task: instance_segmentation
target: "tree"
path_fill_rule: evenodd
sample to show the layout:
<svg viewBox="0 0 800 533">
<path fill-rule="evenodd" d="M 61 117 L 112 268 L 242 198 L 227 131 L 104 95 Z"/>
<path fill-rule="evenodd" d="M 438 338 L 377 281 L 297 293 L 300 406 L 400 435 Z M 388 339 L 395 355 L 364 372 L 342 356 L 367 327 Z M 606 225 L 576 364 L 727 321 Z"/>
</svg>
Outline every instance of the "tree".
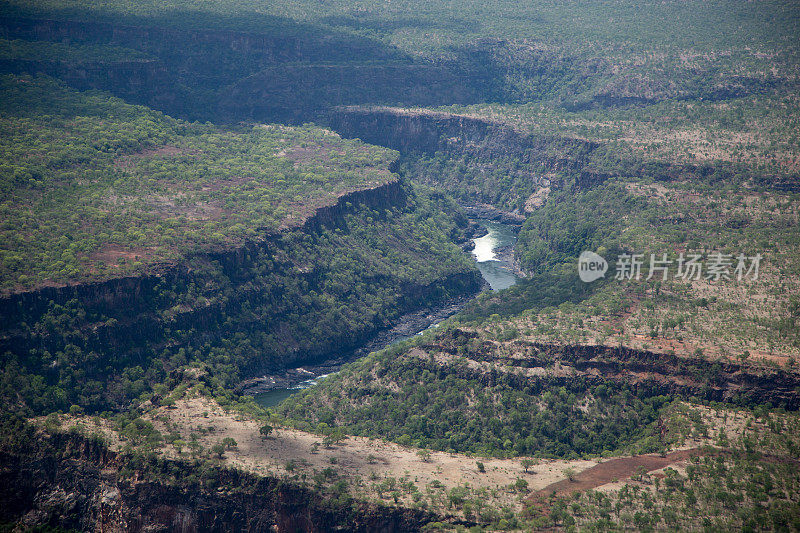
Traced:
<svg viewBox="0 0 800 533">
<path fill-rule="evenodd" d="M 344 433 L 340 429 L 336 428 L 328 433 L 323 439 L 323 447 L 329 448 L 341 442 L 345 437 Z"/>
<path fill-rule="evenodd" d="M 642 465 L 639 465 L 631 476 L 631 478 L 635 481 L 640 481 L 647 475 L 648 471 L 646 467 Z"/>
<path fill-rule="evenodd" d="M 429 462 L 431 458 L 431 454 L 429 450 L 422 449 L 417 451 L 417 454 L 423 462 Z"/>
<path fill-rule="evenodd" d="M 521 460 L 521 465 L 526 473 L 528 473 L 529 468 L 534 465 L 534 461 L 531 459 L 527 458 Z"/>
<path fill-rule="evenodd" d="M 227 449 L 232 449 L 237 448 L 238 444 L 236 440 L 231 437 L 225 437 L 221 442 L 223 446 Z"/>
<path fill-rule="evenodd" d="M 267 424 L 264 424 L 259 430 L 260 433 L 262 437 L 262 439 L 266 440 L 270 435 L 273 431 L 274 429 L 271 425 Z"/>
<path fill-rule="evenodd" d="M 190 441 L 188 445 L 190 449 L 193 456 L 199 455 L 203 450 L 203 446 L 196 440 L 195 441 L 194 439 Z"/>
<path fill-rule="evenodd" d="M 219 459 L 223 459 L 224 457 L 225 447 L 222 443 L 218 443 L 214 445 L 213 445 L 211 449 L 211 452 L 217 455 Z"/>
<path fill-rule="evenodd" d="M 182 453 L 184 447 L 186 447 L 186 443 L 184 440 L 180 439 L 176 439 L 172 444 L 176 451 L 179 455 Z"/>
</svg>

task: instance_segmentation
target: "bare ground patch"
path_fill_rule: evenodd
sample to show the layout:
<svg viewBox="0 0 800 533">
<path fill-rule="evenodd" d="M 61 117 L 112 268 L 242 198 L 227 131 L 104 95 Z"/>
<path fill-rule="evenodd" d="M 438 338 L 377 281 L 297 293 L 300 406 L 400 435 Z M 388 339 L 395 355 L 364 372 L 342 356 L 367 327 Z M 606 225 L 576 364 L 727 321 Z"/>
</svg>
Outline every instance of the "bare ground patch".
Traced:
<svg viewBox="0 0 800 533">
<path fill-rule="evenodd" d="M 574 461 L 539 459 L 526 472 L 520 463 L 523 458 L 509 459 L 489 459 L 453 453 L 430 452 L 430 458 L 422 459 L 414 449 L 377 439 L 349 437 L 330 448 L 323 447 L 321 436 L 288 428 L 276 428 L 271 436 L 264 438 L 259 434 L 259 422 L 224 410 L 212 400 L 198 396 L 179 400 L 173 408 L 158 407 L 145 416 L 163 434 L 178 432 L 186 443 L 193 435 L 206 452 L 226 438 L 233 438 L 237 444 L 235 448 L 226 450 L 222 459 L 210 454 L 210 458 L 222 465 L 234 467 L 260 475 L 277 476 L 297 481 L 309 480 L 324 470 L 332 469 L 335 474 L 331 481 L 346 480 L 353 495 L 366 500 L 377 500 L 389 505 L 412 506 L 414 502 L 410 494 L 404 494 L 395 502 L 390 493 L 379 488 L 385 480 L 392 478 L 414 484 L 425 497 L 429 508 L 443 515 L 459 514 L 447 506 L 449 490 L 467 485 L 474 491 L 485 489 L 488 504 L 496 507 L 505 506 L 521 511 L 528 492 L 516 490 L 511 486 L 519 479 L 526 480 L 529 490 L 540 490 L 566 478 L 564 472 L 568 468 L 582 471 L 595 465 L 595 460 L 580 460 Z M 80 423 L 107 436 L 115 449 L 119 449 L 126 444 L 111 429 L 108 423 L 82 418 Z M 179 452 L 172 446 L 166 445 L 157 452 L 172 459 L 191 458 L 188 446 Z M 479 471 L 478 462 L 483 464 L 484 472 Z"/>
<path fill-rule="evenodd" d="M 577 491 L 581 492 L 593 489 L 612 482 L 629 478 L 640 469 L 649 472 L 660 469 L 680 461 L 684 461 L 695 455 L 703 454 L 698 448 L 692 448 L 669 453 L 664 456 L 654 455 L 643 455 L 617 458 L 602 462 L 574 475 L 572 479 L 563 479 L 533 493 L 529 499 L 533 502 L 548 498 L 554 494 L 558 497 L 567 496 Z"/>
</svg>

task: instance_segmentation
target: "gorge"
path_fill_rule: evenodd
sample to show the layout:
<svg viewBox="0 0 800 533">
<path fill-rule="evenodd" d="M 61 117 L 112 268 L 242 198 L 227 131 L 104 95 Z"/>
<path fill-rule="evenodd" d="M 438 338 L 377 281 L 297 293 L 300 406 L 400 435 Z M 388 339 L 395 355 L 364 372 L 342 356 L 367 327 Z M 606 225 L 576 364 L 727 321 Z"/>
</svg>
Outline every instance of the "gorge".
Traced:
<svg viewBox="0 0 800 533">
<path fill-rule="evenodd" d="M 800 120 L 800 8 L 793 2 L 587 0 L 583 2 L 351 1 L 0 0 L 0 531 L 724 531 L 800 530 Z M 606 264 L 602 277 L 585 282 L 577 270 L 584 251 Z"/>
</svg>

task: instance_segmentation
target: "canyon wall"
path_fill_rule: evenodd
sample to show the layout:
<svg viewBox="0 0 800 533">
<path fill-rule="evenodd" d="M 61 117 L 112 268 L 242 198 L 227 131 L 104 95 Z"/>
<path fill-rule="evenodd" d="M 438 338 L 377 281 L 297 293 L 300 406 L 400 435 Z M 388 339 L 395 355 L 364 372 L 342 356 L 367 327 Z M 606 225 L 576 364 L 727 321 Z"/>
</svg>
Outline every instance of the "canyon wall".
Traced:
<svg viewBox="0 0 800 533">
<path fill-rule="evenodd" d="M 613 177 L 632 177 L 649 178 L 661 181 L 696 180 L 713 183 L 747 175 L 756 185 L 783 191 L 800 191 L 800 179 L 796 175 L 757 171 L 743 165 L 718 161 L 692 164 L 628 156 L 612 144 L 559 135 L 535 133 L 483 118 L 433 111 L 374 106 L 345 106 L 332 109 L 328 114 L 327 125 L 344 137 L 361 139 L 369 143 L 392 148 L 402 152 L 401 162 L 407 176 L 428 185 L 444 188 L 465 203 L 483 202 L 510 211 L 522 212 L 531 196 L 544 187 L 590 189 Z M 508 193 L 512 190 L 516 193 L 511 198 Z"/>
<path fill-rule="evenodd" d="M 38 19 L 0 15 L 0 37 L 75 45 L 96 45 L 121 47 L 145 54 L 149 59 L 145 61 L 77 61 L 62 57 L 46 60 L 16 59 L 0 62 L 0 72 L 21 73 L 43 73 L 60 78 L 70 85 L 82 90 L 90 88 L 105 90 L 134 103 L 144 104 L 177 117 L 228 122 L 244 120 L 301 123 L 320 118 L 323 112 L 332 106 L 368 103 L 396 105 L 439 105 L 481 101 L 482 81 L 451 64 L 435 63 L 410 57 L 377 41 L 272 17 L 255 32 L 184 27 L 169 21 L 150 21 L 144 25 L 116 22 Z M 232 21 L 231 27 L 243 24 Z"/>
<path fill-rule="evenodd" d="M 800 409 L 800 399 L 797 394 L 800 384 L 800 375 L 781 369 L 730 360 L 711 361 L 700 357 L 685 357 L 628 348 L 597 345 L 575 345 L 543 343 L 518 340 L 507 346 L 515 355 L 510 357 L 493 342 L 485 341 L 471 351 L 469 357 L 474 360 L 490 362 L 503 367 L 525 369 L 542 369 L 541 385 L 550 387 L 582 380 L 589 385 L 598 385 L 608 381 L 625 383 L 635 391 L 641 391 L 647 395 L 674 395 L 686 398 L 693 397 L 712 402 L 723 402 L 741 405 L 759 405 L 766 404 L 791 410 Z M 480 339 L 476 333 L 456 329 L 429 348 L 454 355 L 472 339 Z M 540 378 L 517 375 L 513 372 L 506 373 L 509 379 L 516 380 L 521 388 L 537 383 Z M 492 374 L 488 373 L 481 377 L 491 384 Z"/>
<path fill-rule="evenodd" d="M 416 531 L 435 517 L 424 511 L 368 504 L 323 494 L 300 484 L 187 461 L 159 460 L 116 454 L 97 441 L 77 434 L 57 433 L 51 436 L 39 435 L 25 447 L 0 451 L 0 523 L 16 522 L 24 528 L 48 527 L 92 531 L 175 531 L 188 532 L 211 531 L 272 531 L 289 533 L 297 531 L 318 532 L 336 530 L 398 532 Z"/>
<path fill-rule="evenodd" d="M 197 253 L 178 264 L 157 266 L 140 275 L 60 287 L 46 287 L 0 298 L 0 313 L 5 318 L 0 336 L 0 359 L 7 368 L 17 364 L 55 384 L 80 368 L 82 378 L 105 384 L 89 409 L 125 401 L 126 393 L 109 384 L 109 380 L 127 381 L 122 376 L 131 367 L 146 372 L 150 369 L 165 377 L 164 360 L 176 357 L 173 364 L 181 364 L 190 358 L 210 364 L 224 364 L 224 374 L 234 380 L 328 359 L 354 349 L 380 330 L 390 327 L 402 314 L 445 303 L 454 297 L 477 292 L 483 283 L 478 269 L 468 262 L 455 266 L 438 265 L 432 254 L 427 265 L 422 255 L 405 258 L 424 263 L 395 272 L 366 267 L 354 259 L 349 246 L 359 246 L 365 261 L 385 261 L 353 236 L 354 223 L 372 239 L 385 238 L 383 234 L 402 231 L 385 213 L 413 211 L 415 200 L 402 181 L 392 181 L 380 186 L 343 195 L 335 204 L 320 208 L 300 226 L 233 248 Z M 400 256 L 416 243 L 401 241 L 407 233 L 395 233 L 388 245 Z M 416 276 L 417 269 L 427 270 L 427 277 Z M 462 253 L 454 244 L 450 244 L 453 255 Z"/>
</svg>

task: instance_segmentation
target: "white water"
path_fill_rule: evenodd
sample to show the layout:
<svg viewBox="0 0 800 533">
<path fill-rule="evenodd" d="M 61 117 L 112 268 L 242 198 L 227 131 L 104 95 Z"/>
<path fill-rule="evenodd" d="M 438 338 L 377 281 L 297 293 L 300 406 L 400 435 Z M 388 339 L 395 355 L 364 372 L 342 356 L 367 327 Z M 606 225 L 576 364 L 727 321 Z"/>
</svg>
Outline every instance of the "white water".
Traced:
<svg viewBox="0 0 800 533">
<path fill-rule="evenodd" d="M 483 277 L 489 284 L 493 290 L 501 290 L 516 284 L 519 280 L 512 267 L 507 261 L 501 260 L 497 257 L 496 250 L 503 247 L 512 246 L 516 243 L 516 234 L 510 226 L 490 221 L 479 221 L 488 231 L 487 235 L 473 240 L 475 247 L 473 251 L 478 267 Z"/>
<path fill-rule="evenodd" d="M 475 247 L 473 250 L 473 254 L 478 263 L 494 260 L 497 258 L 494 250 L 498 247 L 497 231 L 489 230 L 489 233 L 482 237 L 473 240 Z"/>
</svg>

